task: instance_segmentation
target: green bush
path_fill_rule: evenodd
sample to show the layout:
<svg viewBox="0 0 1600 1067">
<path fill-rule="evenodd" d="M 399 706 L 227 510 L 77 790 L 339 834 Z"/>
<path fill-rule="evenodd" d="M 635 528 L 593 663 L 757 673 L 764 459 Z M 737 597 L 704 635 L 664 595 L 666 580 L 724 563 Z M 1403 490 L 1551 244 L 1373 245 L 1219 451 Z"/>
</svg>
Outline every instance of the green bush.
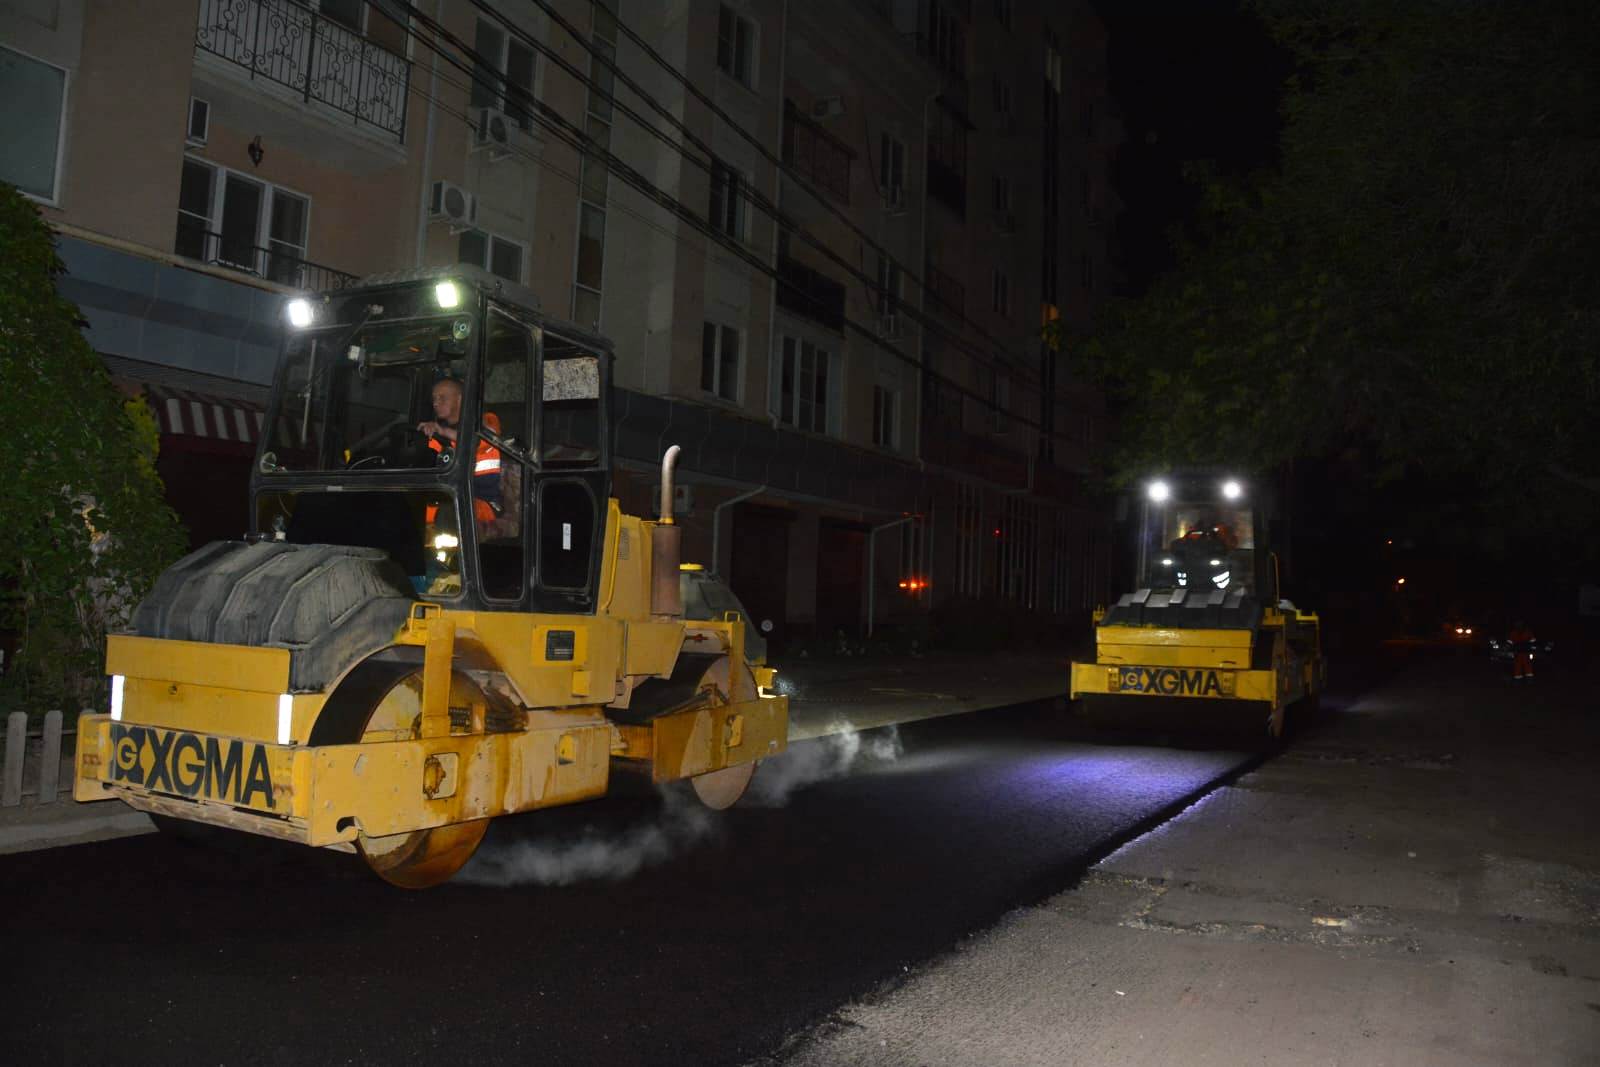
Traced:
<svg viewBox="0 0 1600 1067">
<path fill-rule="evenodd" d="M 15 650 L 0 681 L 0 710 L 23 709 L 34 715 L 56 706 L 72 717 L 80 708 L 104 706 L 103 648 L 106 631 L 121 626 L 162 569 L 180 554 L 184 541 L 177 518 L 166 504 L 155 468 L 157 429 L 143 401 L 123 399 L 80 329 L 84 323 L 76 307 L 56 292 L 56 277 L 63 271 L 51 231 L 33 204 L 9 185 L 0 183 L 0 423 L 7 428 L 10 448 L 0 492 L 0 628 L 12 631 Z"/>
</svg>

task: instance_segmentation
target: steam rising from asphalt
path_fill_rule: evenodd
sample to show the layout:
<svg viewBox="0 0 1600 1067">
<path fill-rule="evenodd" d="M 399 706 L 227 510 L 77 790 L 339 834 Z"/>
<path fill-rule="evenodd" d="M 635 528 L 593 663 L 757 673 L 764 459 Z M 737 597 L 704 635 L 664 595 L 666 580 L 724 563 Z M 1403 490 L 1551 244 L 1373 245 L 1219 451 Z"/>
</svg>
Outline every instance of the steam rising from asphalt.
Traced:
<svg viewBox="0 0 1600 1067">
<path fill-rule="evenodd" d="M 860 758 L 881 762 L 891 762 L 899 758 L 903 751 L 897 727 L 891 726 L 875 731 L 865 737 L 846 722 L 834 722 L 825 736 L 791 745 L 782 756 L 763 762 L 751 784 L 745 803 L 768 807 L 784 806 L 794 792 L 821 781 L 842 776 L 850 772 Z"/>
<path fill-rule="evenodd" d="M 609 836 L 589 827 L 579 839 L 559 842 L 520 841 L 496 848 L 482 850 L 456 880 L 466 883 L 499 887 L 523 884 L 563 886 L 584 882 L 625 880 L 646 867 L 659 865 L 714 835 L 719 827 L 714 812 L 705 808 L 686 790 L 664 789 L 662 808 L 654 822 Z"/>
<path fill-rule="evenodd" d="M 662 806 L 654 821 L 611 834 L 589 827 L 576 839 L 553 841 L 517 841 L 483 848 L 457 877 L 459 883 L 498 887 L 525 885 L 566 886 L 585 882 L 626 880 L 645 868 L 660 865 L 714 837 L 722 827 L 717 813 L 705 808 L 687 787 L 662 790 Z M 793 744 L 782 756 L 762 761 L 743 801 L 746 806 L 782 807 L 797 790 L 849 773 L 860 760 L 891 762 L 903 754 L 897 728 L 891 726 L 864 736 L 847 723 L 835 722 L 827 735 Z"/>
</svg>

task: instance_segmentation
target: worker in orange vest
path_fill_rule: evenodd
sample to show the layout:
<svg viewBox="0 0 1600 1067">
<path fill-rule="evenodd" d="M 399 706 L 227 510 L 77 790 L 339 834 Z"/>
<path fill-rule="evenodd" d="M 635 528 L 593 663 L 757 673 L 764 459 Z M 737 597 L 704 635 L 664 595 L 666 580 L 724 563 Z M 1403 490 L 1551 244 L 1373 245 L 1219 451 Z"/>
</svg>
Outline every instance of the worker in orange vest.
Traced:
<svg viewBox="0 0 1600 1067">
<path fill-rule="evenodd" d="M 446 377 L 435 383 L 430 397 L 435 418 L 418 424 L 418 430 L 428 435 L 428 446 L 438 454 L 454 450 L 458 441 L 460 415 L 464 393 L 463 385 L 458 379 Z M 475 451 L 473 476 L 474 514 L 478 521 L 486 523 L 494 521 L 501 511 L 500 491 L 502 462 L 500 450 L 480 438 Z M 497 435 L 501 429 L 499 419 L 494 412 L 485 412 L 483 418 L 484 426 Z M 437 517 L 437 505 L 428 505 L 426 520 L 431 526 Z"/>
<path fill-rule="evenodd" d="M 1508 636 L 1513 652 L 1513 680 L 1532 679 L 1534 673 L 1532 669 L 1534 634 L 1525 622 L 1519 620 L 1514 623 Z"/>
</svg>

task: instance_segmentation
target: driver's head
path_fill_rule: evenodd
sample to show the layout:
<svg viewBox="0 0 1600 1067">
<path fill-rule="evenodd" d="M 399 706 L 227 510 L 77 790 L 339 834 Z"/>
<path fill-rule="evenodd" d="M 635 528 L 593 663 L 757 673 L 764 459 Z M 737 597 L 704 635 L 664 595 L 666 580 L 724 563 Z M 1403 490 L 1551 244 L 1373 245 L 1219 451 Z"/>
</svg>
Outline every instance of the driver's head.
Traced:
<svg viewBox="0 0 1600 1067">
<path fill-rule="evenodd" d="M 431 393 L 431 404 L 436 420 L 444 425 L 455 426 L 459 421 L 463 395 L 462 383 L 454 378 L 444 378 L 435 383 Z"/>
</svg>

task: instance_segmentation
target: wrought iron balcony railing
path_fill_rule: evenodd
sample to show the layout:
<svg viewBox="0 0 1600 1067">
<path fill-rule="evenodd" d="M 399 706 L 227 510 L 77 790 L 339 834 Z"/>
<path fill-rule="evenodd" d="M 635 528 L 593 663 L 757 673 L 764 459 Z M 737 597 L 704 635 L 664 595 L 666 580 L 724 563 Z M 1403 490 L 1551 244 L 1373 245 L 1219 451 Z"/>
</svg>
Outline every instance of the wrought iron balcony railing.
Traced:
<svg viewBox="0 0 1600 1067">
<path fill-rule="evenodd" d="M 175 254 L 293 287 L 317 291 L 336 290 L 355 284 L 357 276 L 300 258 L 289 249 L 258 246 L 235 235 L 215 233 L 180 218 L 175 244 Z"/>
<path fill-rule="evenodd" d="M 298 93 L 306 102 L 316 101 L 403 141 L 410 69 L 407 59 L 294 0 L 200 0 L 196 47 L 248 71 L 251 79 L 262 79 Z M 368 17 L 382 18 L 375 10 Z"/>
</svg>

